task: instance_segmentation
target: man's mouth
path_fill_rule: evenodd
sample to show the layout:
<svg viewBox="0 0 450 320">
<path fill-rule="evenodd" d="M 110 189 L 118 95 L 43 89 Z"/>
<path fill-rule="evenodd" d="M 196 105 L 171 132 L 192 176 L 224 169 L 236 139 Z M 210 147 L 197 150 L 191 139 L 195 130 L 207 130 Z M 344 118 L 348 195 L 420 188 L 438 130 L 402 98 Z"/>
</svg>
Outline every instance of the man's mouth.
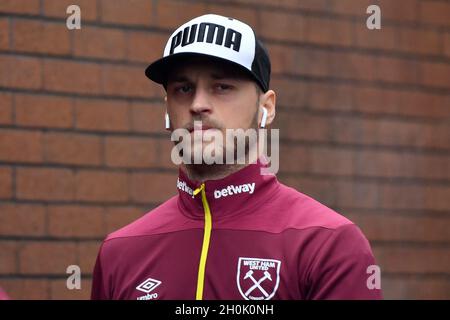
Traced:
<svg viewBox="0 0 450 320">
<path fill-rule="evenodd" d="M 201 125 L 196 125 L 192 127 L 189 127 L 188 130 L 191 134 L 194 130 L 197 131 L 205 131 L 211 129 L 217 129 L 215 128 L 207 125 L 203 125 L 203 124 Z"/>
</svg>

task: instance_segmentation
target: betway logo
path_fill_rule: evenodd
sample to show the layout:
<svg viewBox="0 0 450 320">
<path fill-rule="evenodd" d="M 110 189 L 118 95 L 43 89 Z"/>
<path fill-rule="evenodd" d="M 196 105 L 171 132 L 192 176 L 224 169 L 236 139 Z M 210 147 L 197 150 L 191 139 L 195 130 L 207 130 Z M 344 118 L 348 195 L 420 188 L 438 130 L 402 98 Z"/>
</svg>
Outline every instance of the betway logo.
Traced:
<svg viewBox="0 0 450 320">
<path fill-rule="evenodd" d="M 214 198 L 217 199 L 219 198 L 242 193 L 246 193 L 253 194 L 253 193 L 255 189 L 255 183 L 253 182 L 254 183 L 249 183 L 235 186 L 231 185 L 226 188 L 219 190 L 215 190 L 214 193 Z"/>
<path fill-rule="evenodd" d="M 177 180 L 177 188 L 187 193 L 192 196 L 193 196 L 193 189 L 189 187 L 186 183 L 186 182 L 179 180 L 179 177 Z"/>
</svg>

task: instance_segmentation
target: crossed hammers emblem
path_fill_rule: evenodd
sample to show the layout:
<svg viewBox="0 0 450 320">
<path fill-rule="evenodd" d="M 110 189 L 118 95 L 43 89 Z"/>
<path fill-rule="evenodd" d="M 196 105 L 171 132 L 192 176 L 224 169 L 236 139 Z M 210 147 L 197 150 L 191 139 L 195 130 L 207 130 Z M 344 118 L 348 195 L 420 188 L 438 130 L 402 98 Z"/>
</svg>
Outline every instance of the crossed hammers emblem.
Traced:
<svg viewBox="0 0 450 320">
<path fill-rule="evenodd" d="M 267 271 L 264 272 L 264 276 L 257 281 L 253 276 L 253 270 L 250 270 L 245 274 L 244 279 L 248 279 L 249 278 L 253 281 L 254 285 L 247 290 L 244 295 L 247 296 L 257 288 L 263 293 L 266 299 L 269 295 L 265 289 L 261 286 L 261 283 L 268 279 L 272 281 L 271 274 Z"/>
</svg>

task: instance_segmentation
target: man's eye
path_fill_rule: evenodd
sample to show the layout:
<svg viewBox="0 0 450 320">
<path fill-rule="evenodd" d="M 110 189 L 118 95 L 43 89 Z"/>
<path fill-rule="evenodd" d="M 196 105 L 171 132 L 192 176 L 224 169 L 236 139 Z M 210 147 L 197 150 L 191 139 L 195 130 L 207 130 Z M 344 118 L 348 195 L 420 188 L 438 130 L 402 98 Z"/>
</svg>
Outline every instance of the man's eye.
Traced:
<svg viewBox="0 0 450 320">
<path fill-rule="evenodd" d="M 176 91 L 183 93 L 187 93 L 191 91 L 192 87 L 189 85 L 183 85 L 178 87 L 177 86 Z"/>
<path fill-rule="evenodd" d="M 232 86 L 227 84 L 217 84 L 216 87 L 219 91 L 223 91 L 232 89 Z"/>
</svg>

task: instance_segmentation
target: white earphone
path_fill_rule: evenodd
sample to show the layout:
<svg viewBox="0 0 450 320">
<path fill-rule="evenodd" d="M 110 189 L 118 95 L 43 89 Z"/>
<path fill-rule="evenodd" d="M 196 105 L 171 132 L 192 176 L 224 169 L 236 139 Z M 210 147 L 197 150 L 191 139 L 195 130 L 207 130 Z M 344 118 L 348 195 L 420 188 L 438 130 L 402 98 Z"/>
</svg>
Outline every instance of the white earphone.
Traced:
<svg viewBox="0 0 450 320">
<path fill-rule="evenodd" d="M 266 124 L 267 116 L 268 113 L 266 108 L 265 107 L 261 107 L 263 108 L 263 113 L 260 126 L 262 128 L 264 128 Z"/>
<path fill-rule="evenodd" d="M 168 114 L 166 110 L 165 117 L 165 129 L 168 129 L 166 130 L 170 129 L 170 119 Z"/>
</svg>

